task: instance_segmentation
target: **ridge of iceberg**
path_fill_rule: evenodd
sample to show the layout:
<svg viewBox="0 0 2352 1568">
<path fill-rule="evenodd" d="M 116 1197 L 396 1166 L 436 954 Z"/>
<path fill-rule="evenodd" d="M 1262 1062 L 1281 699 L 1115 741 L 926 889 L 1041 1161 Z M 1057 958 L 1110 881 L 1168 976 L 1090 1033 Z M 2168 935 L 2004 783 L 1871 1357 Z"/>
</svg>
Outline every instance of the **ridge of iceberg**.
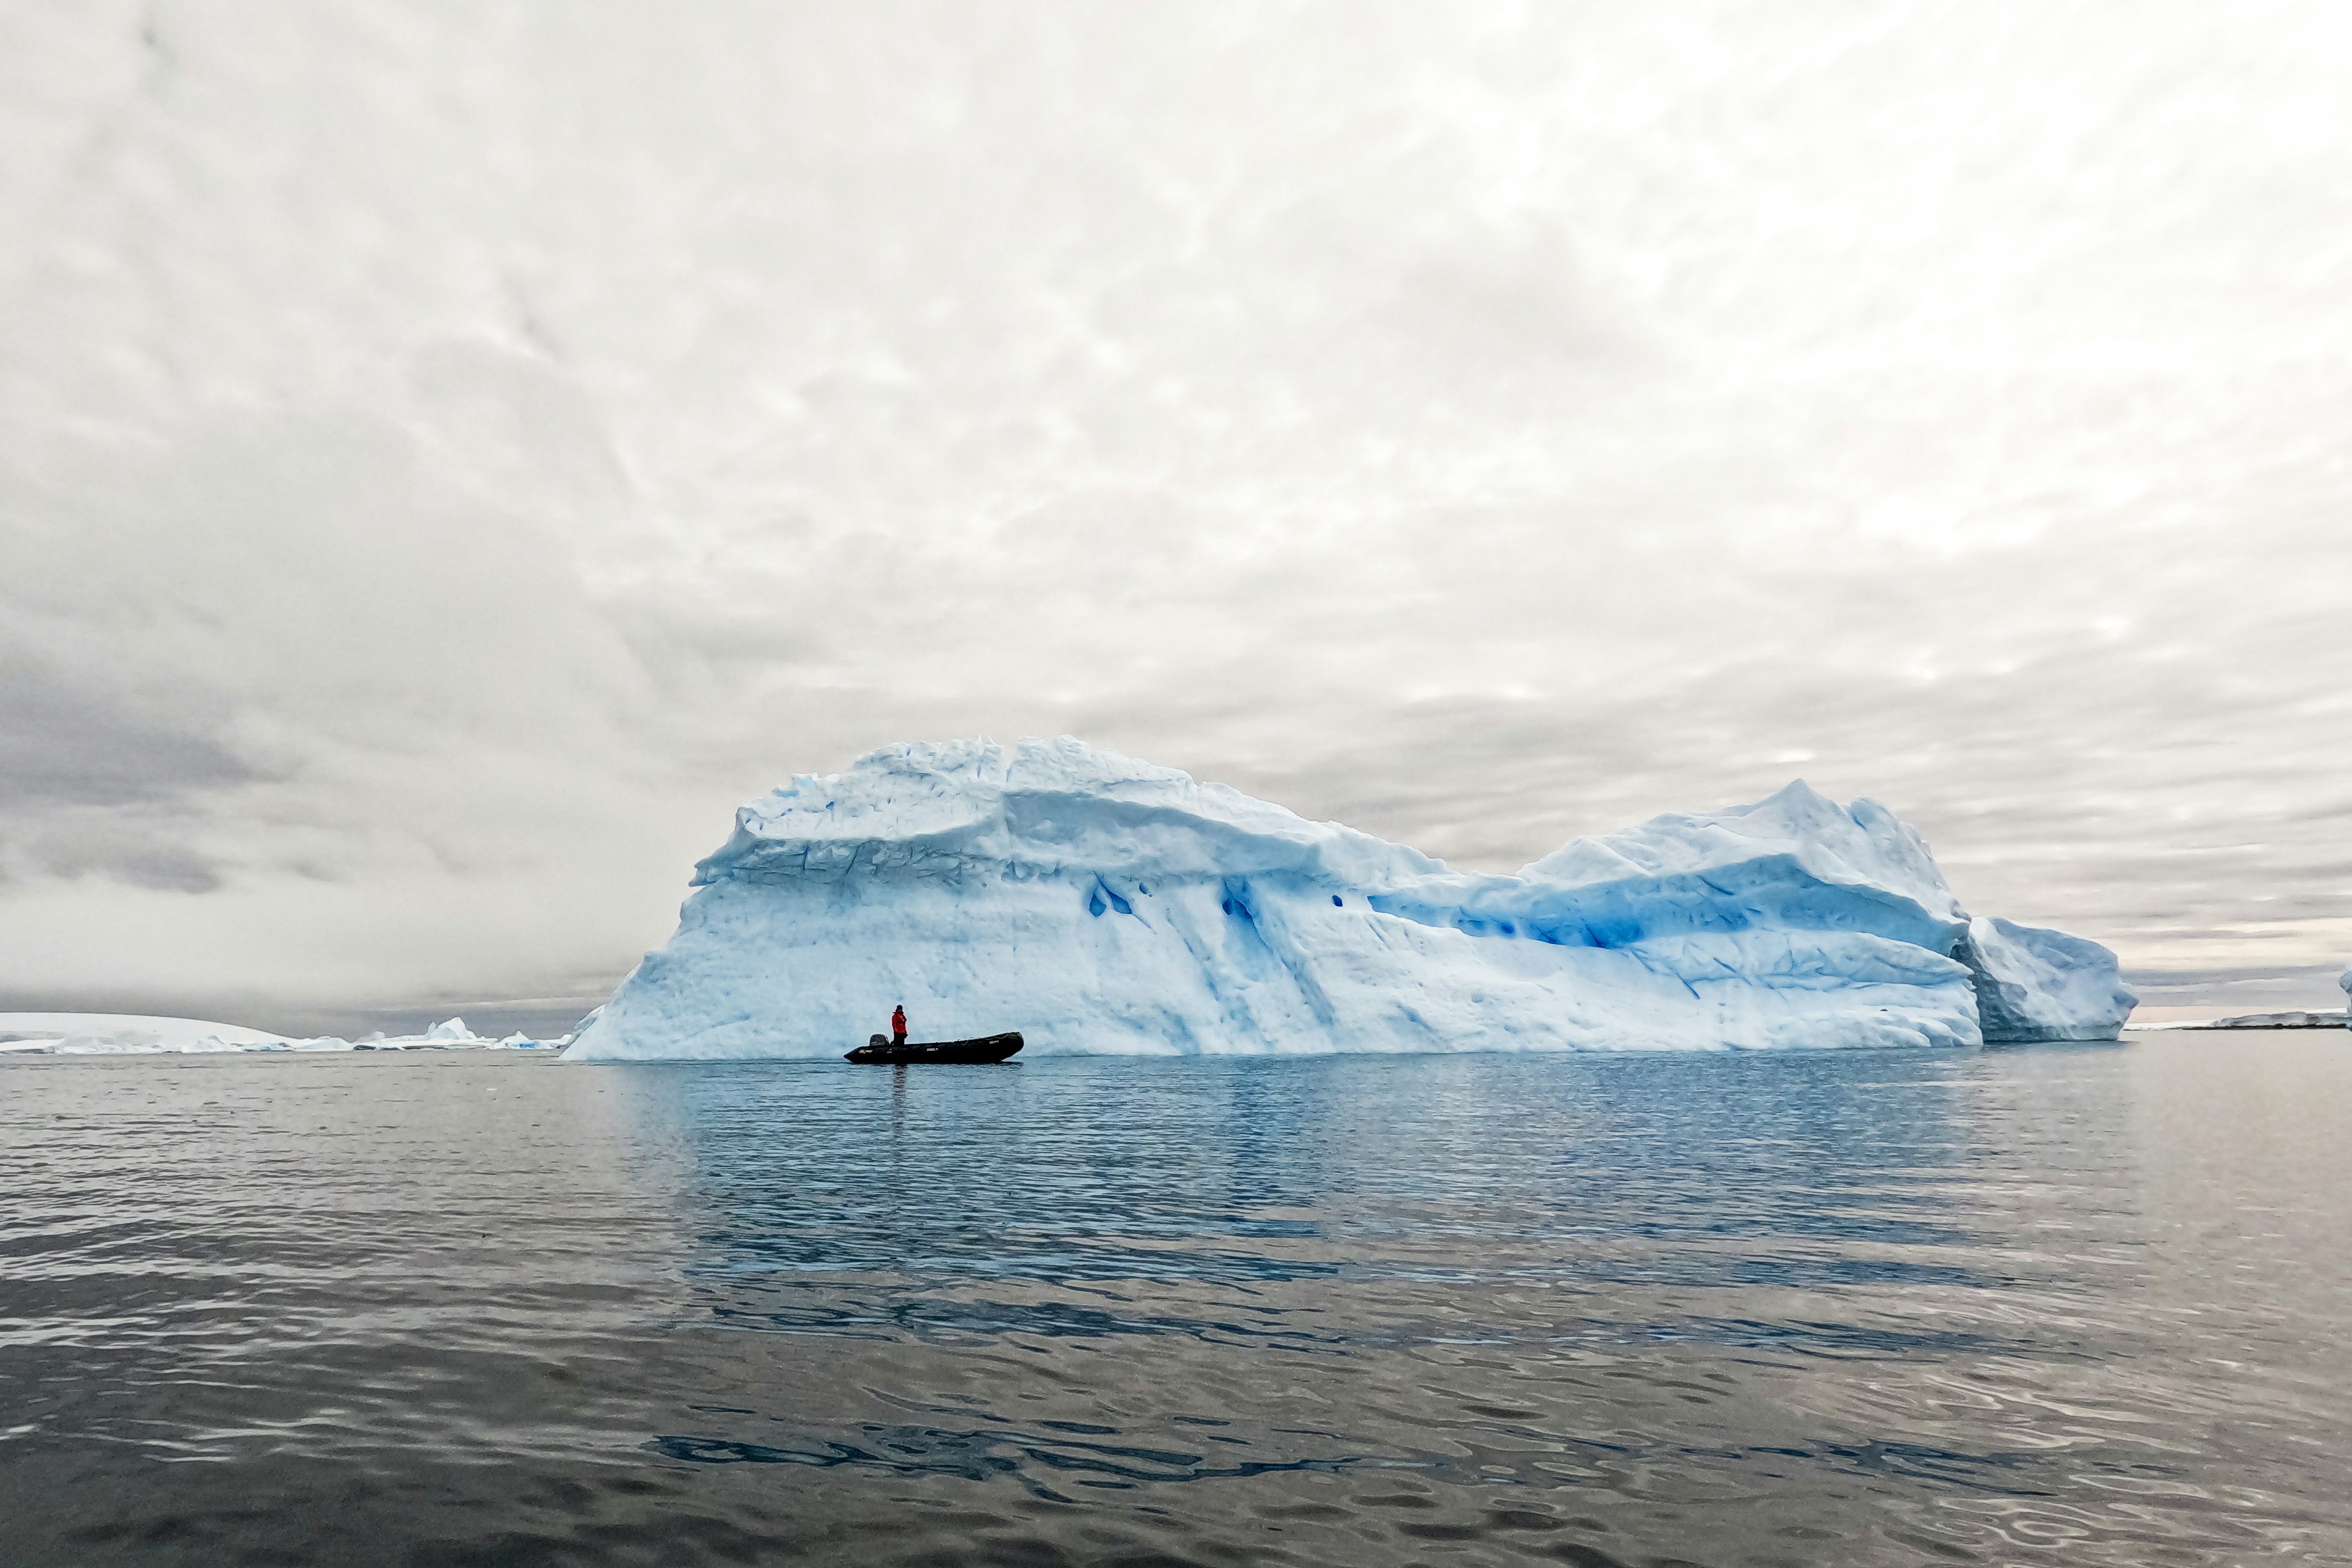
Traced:
<svg viewBox="0 0 2352 1568">
<path fill-rule="evenodd" d="M 1223 785 L 1197 784 L 1189 775 L 1065 737 L 1052 742 L 1025 741 L 1013 752 L 986 741 L 907 744 L 868 753 L 841 775 L 804 775 L 738 811 L 731 839 L 698 866 L 693 885 L 827 879 L 860 871 L 936 880 L 1011 867 L 1025 876 L 1052 875 L 1076 866 L 1103 876 L 1149 879 L 1289 874 L 1338 881 L 1393 880 L 1445 872 L 1442 862 L 1336 824 L 1313 823 Z"/>
<path fill-rule="evenodd" d="M 1800 782 L 1751 806 L 1658 818 L 1624 833 L 1578 840 L 1508 876 L 1460 873 L 1417 851 L 1066 737 L 1004 747 L 982 740 L 886 747 L 835 775 L 806 774 L 738 811 L 730 840 L 698 865 L 678 928 L 582 1026 L 566 1057 L 590 1060 L 839 1056 L 904 1001 L 926 1038 L 1023 1030 L 1031 1052 L 1244 1053 L 1975 1044 L 1994 1039 L 2111 1037 L 2132 1005 L 2107 950 L 2081 939 L 1972 918 L 1959 908 L 1920 837 L 1874 801 L 1842 806 Z"/>
</svg>

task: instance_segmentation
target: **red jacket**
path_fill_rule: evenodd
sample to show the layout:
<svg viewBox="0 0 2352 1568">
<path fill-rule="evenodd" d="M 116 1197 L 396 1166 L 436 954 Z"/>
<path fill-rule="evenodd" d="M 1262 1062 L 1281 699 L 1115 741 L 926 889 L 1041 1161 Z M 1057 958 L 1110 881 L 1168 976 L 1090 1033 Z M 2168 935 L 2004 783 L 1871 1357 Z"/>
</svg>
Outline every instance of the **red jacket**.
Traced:
<svg viewBox="0 0 2352 1568">
<path fill-rule="evenodd" d="M 894 1033 L 905 1033 L 907 1026 L 906 1016 L 902 1007 L 895 1008 L 891 1019 L 891 1027 Z"/>
</svg>

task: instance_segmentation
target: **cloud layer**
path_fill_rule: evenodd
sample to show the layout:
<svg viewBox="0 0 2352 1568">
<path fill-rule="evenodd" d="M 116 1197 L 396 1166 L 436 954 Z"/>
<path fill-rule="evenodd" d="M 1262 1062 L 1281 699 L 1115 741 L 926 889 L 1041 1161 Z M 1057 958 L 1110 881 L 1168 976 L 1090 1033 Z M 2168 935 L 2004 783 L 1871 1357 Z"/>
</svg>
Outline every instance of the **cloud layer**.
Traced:
<svg viewBox="0 0 2352 1568">
<path fill-rule="evenodd" d="M 898 738 L 1073 731 L 1475 865 L 1505 867 L 1652 813 L 1756 797 L 1799 773 L 1834 794 L 1875 794 L 1927 829 L 1968 903 L 2099 936 L 2144 970 L 2305 972 L 2352 952 L 2352 470 L 2342 446 L 2352 407 L 2352 25 L 2333 6 L 1839 7 L 698 5 L 105 5 L 0 8 L 0 997 L 331 1016 L 465 997 L 593 995 L 665 931 L 687 868 L 752 791 Z"/>
</svg>

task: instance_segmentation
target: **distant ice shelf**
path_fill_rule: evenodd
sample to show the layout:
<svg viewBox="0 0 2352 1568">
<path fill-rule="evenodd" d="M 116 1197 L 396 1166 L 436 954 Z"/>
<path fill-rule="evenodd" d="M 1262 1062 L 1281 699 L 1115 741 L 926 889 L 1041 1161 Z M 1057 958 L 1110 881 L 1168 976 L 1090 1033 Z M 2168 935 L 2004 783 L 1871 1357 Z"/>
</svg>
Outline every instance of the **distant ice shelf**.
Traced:
<svg viewBox="0 0 2352 1568">
<path fill-rule="evenodd" d="M 2238 1015 L 2207 1020 L 2163 1021 L 2130 1024 L 2126 1026 L 2135 1032 L 2217 1030 L 2303 1029 L 2313 1028 L 2345 1029 L 2352 1021 L 2344 1011 L 2286 1011 Z"/>
<path fill-rule="evenodd" d="M 517 1034 L 498 1040 L 477 1036 L 456 1017 L 436 1024 L 421 1035 L 387 1037 L 378 1032 L 355 1042 L 333 1037 L 298 1038 L 214 1021 L 153 1016 L 70 1013 L 0 1013 L 0 1056 L 67 1056 L 547 1048 L 562 1046 L 563 1040 L 540 1041 Z"/>
<path fill-rule="evenodd" d="M 1496 1050 L 1780 1048 L 2113 1037 L 2135 1004 L 2108 950 L 2085 939 L 1964 912 L 1917 834 L 1873 800 L 1841 806 L 1800 782 L 1751 806 L 1656 819 L 1622 834 L 1579 840 L 1509 876 L 1462 874 L 1419 852 L 1066 737 L 1005 748 L 985 742 L 901 745 L 873 752 L 839 775 L 805 775 L 739 811 L 732 837 L 698 868 L 677 929 L 583 1025 L 566 1057 L 584 1060 L 829 1057 L 862 1042 L 903 1001 L 920 1037 L 963 1037 L 1020 1028 L 1031 1057 L 1058 1053 L 1264 1054 Z"/>
</svg>

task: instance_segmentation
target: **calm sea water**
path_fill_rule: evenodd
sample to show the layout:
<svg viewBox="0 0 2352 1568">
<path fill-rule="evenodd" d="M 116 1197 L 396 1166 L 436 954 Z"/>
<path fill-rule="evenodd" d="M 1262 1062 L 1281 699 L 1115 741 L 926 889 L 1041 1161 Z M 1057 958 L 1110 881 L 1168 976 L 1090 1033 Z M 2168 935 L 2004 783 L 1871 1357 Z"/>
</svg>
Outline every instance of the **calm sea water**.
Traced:
<svg viewBox="0 0 2352 1568">
<path fill-rule="evenodd" d="M 504 1056 L 41 1060 L 0 1066 L 0 1560 L 11 1563 L 999 1563 L 2137 1564 L 2352 1561 L 2352 1037 L 2317 1034 L 2148 1037 L 2123 1047 L 1759 1056 L 1034 1061 L 1006 1068 L 590 1067 Z"/>
</svg>

